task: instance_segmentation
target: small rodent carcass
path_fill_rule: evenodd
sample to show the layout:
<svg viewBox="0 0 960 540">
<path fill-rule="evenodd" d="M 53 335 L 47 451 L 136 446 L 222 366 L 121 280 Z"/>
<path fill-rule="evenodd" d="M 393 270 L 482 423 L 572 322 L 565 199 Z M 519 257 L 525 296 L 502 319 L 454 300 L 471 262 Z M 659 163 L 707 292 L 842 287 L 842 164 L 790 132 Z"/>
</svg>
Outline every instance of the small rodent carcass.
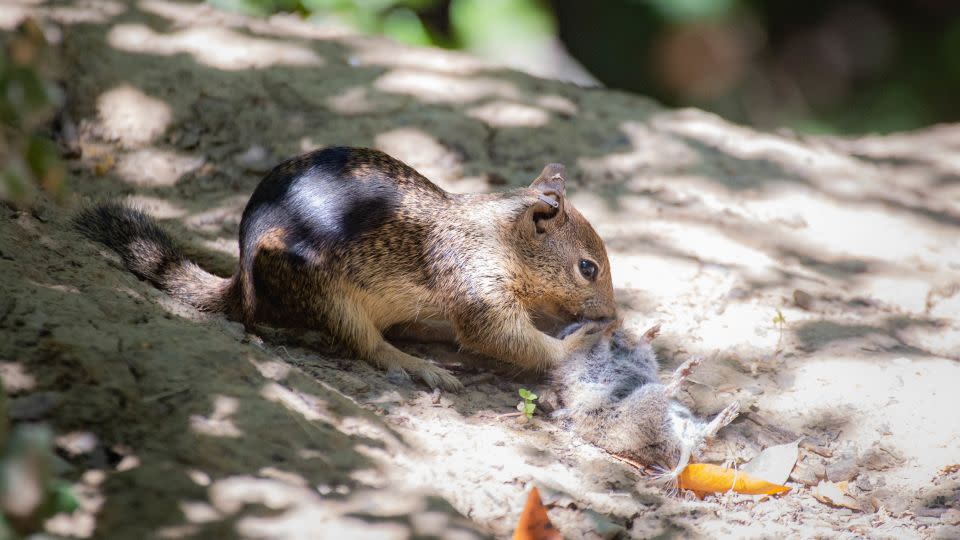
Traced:
<svg viewBox="0 0 960 540">
<path fill-rule="evenodd" d="M 675 478 L 700 451 L 705 441 L 739 414 L 739 403 L 734 401 L 709 422 L 699 419 L 674 398 L 683 380 L 699 363 L 698 359 L 689 360 L 679 367 L 666 385 L 662 383 L 657 373 L 658 363 L 650 342 L 660 329 L 655 326 L 641 338 L 634 337 L 617 322 L 600 331 L 594 345 L 571 355 L 551 370 L 548 394 L 552 394 L 556 408 L 553 415 L 581 437 L 611 453 L 634 459 L 670 478 Z M 564 328 L 560 337 L 577 329 L 579 323 Z"/>
</svg>

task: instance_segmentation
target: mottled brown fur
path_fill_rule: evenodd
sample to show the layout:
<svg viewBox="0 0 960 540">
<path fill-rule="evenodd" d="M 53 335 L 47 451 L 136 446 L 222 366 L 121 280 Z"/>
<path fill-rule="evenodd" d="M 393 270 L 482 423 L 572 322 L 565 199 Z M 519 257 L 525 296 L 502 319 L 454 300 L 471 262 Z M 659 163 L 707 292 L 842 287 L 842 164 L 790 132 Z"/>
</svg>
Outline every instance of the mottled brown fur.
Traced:
<svg viewBox="0 0 960 540">
<path fill-rule="evenodd" d="M 612 318 L 617 314 L 604 244 L 589 224 L 565 198 L 563 166 L 549 165 L 530 187 L 502 193 L 458 195 L 446 192 L 403 163 L 377 150 L 334 148 L 299 156 L 277 166 L 259 185 L 245 210 L 240 233 L 241 261 L 237 274 L 229 280 L 190 272 L 153 281 L 170 292 L 197 287 L 198 282 L 217 291 L 196 306 L 226 312 L 250 324 L 326 329 L 360 357 L 382 367 L 413 372 L 429 384 L 456 390 L 460 383 L 445 370 L 396 349 L 382 338 L 383 331 L 400 323 L 442 320 L 451 322 L 458 341 L 466 348 L 524 368 L 539 369 L 552 365 L 589 340 L 589 326 L 561 341 L 534 328 L 532 314 L 544 314 L 565 321 Z M 595 280 L 586 279 L 577 267 L 582 258 L 595 262 L 598 270 Z M 162 257 L 166 252 L 152 253 L 147 245 L 134 248 L 131 257 Z M 101 234 L 98 238 L 111 245 L 122 243 Z M 180 256 L 177 267 L 193 265 Z"/>
</svg>

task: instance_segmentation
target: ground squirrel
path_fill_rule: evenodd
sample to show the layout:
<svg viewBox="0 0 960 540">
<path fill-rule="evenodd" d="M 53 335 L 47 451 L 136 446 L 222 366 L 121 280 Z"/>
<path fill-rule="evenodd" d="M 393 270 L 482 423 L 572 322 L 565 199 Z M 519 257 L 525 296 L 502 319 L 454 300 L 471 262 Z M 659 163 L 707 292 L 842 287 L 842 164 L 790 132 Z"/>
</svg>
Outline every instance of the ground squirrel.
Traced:
<svg viewBox="0 0 960 540">
<path fill-rule="evenodd" d="M 739 403 L 733 402 L 708 423 L 701 420 L 675 399 L 681 384 L 692 369 L 699 364 L 699 359 L 691 359 L 680 366 L 665 386 L 657 375 L 658 365 L 655 353 L 649 342 L 660 329 L 656 327 L 640 338 L 634 337 L 615 322 L 602 331 L 600 337 L 594 345 L 575 352 L 553 367 L 549 387 L 540 393 L 550 401 L 549 406 L 558 407 L 552 415 L 561 419 L 578 435 L 610 452 L 635 459 L 663 473 L 670 478 L 675 478 L 698 452 L 705 441 L 738 415 Z M 581 323 L 575 323 L 560 333 L 560 337 L 581 329 Z"/>
<path fill-rule="evenodd" d="M 119 252 L 129 270 L 178 298 L 206 311 L 219 311 L 245 323 L 326 330 L 359 357 L 381 367 L 413 373 L 432 386 L 458 390 L 460 382 L 446 370 L 396 349 L 383 338 L 383 331 L 395 325 L 421 320 L 449 320 L 462 347 L 524 368 L 541 369 L 554 364 L 594 339 L 588 323 L 561 340 L 536 329 L 532 317 L 544 315 L 568 322 L 609 319 L 617 316 L 609 264 L 603 241 L 565 196 L 565 167 L 550 163 L 528 188 L 489 194 L 454 194 L 446 192 L 402 162 L 376 150 L 336 147 L 311 152 L 280 163 L 258 184 L 243 213 L 239 232 L 240 254 L 239 270 L 230 279 L 212 275 L 186 259 L 167 234 L 144 213 L 114 202 L 82 210 L 75 221 L 82 232 Z"/>
</svg>

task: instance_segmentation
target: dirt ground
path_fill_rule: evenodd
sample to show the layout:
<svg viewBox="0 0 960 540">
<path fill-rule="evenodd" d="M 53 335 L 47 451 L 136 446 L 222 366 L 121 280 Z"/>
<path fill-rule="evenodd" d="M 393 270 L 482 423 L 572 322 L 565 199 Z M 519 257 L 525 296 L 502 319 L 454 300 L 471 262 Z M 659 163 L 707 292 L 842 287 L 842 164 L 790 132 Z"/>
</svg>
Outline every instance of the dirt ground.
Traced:
<svg viewBox="0 0 960 540">
<path fill-rule="evenodd" d="M 81 0 L 72 3 L 4 2 L 0 6 L 0 27 L 9 29 L 30 12 L 49 22 L 62 47 L 67 95 L 70 206 L 43 203 L 29 212 L 0 206 L 0 371 L 15 421 L 49 421 L 83 509 L 47 522 L 48 531 L 69 536 L 107 538 L 505 537 L 511 533 L 530 486 L 540 486 L 554 522 L 568 538 L 659 537 L 960 537 L 960 472 L 947 466 L 960 463 L 960 126 L 946 125 L 909 133 L 851 139 L 756 132 L 698 110 L 666 110 L 643 97 L 540 80 L 460 55 L 364 38 L 282 17 L 254 20 L 191 4 Z M 546 162 L 563 161 L 571 172 L 572 199 L 607 241 L 618 300 L 631 327 L 663 323 L 657 346 L 665 373 L 693 354 L 706 358 L 681 400 L 707 416 L 737 398 L 745 410 L 704 456 L 712 462 L 747 461 L 768 445 L 805 438 L 790 494 L 777 498 L 730 495 L 698 501 L 669 492 L 541 417 L 526 425 L 498 417 L 516 406 L 518 388 L 537 384 L 444 347 L 406 344 L 407 349 L 449 364 L 468 385 L 464 394 L 436 394 L 320 347 L 309 337 L 272 333 L 246 334 L 241 326 L 182 305 L 122 269 L 117 258 L 71 231 L 68 217 L 82 201 L 126 196 L 159 218 L 204 266 L 225 275 L 233 272 L 239 214 L 260 177 L 283 157 L 329 144 L 373 146 L 397 156 L 452 192 L 495 190 L 529 184 Z M 847 481 L 862 511 L 829 507 L 813 498 L 809 488 L 822 478 Z"/>
</svg>

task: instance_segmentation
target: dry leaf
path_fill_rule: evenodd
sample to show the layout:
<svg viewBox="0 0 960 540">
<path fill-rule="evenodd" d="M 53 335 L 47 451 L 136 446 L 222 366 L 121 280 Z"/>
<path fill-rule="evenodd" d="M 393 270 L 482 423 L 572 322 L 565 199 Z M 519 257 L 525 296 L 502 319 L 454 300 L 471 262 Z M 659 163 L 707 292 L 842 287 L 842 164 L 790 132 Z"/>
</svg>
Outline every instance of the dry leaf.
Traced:
<svg viewBox="0 0 960 540">
<path fill-rule="evenodd" d="M 940 475 L 946 475 L 955 473 L 960 471 L 960 464 L 952 464 L 944 467 L 940 470 Z"/>
<path fill-rule="evenodd" d="M 530 492 L 526 503 L 513 536 L 513 540 L 562 540 L 562 536 L 549 520 L 546 509 L 543 505 L 537 488 L 533 487 Z"/>
<path fill-rule="evenodd" d="M 683 489 L 687 489 L 699 494 L 704 493 L 733 491 L 738 493 L 756 495 L 767 495 L 780 494 L 789 491 L 789 487 L 772 483 L 744 472 L 710 464 L 697 463 L 688 465 L 678 477 L 678 486 Z"/>
<path fill-rule="evenodd" d="M 847 494 L 847 482 L 841 482 L 837 484 L 822 479 L 812 492 L 813 496 L 819 501 L 832 506 L 848 508 L 854 510 L 861 510 L 861 506 L 854 498 Z"/>
<path fill-rule="evenodd" d="M 799 446 L 800 438 L 796 442 L 768 447 L 761 452 L 758 456 L 742 467 L 743 471 L 774 484 L 781 485 L 785 483 L 794 467 L 799 456 Z"/>
</svg>

